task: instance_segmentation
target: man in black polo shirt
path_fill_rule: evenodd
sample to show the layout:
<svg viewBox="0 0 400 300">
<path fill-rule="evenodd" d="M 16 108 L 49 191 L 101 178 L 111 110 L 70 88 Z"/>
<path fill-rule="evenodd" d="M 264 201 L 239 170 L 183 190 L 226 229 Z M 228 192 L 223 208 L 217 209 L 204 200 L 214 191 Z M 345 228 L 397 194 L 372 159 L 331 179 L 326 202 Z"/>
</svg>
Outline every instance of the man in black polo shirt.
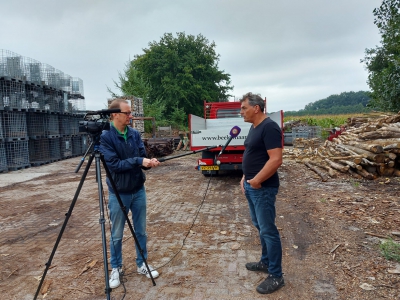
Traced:
<svg viewBox="0 0 400 300">
<path fill-rule="evenodd" d="M 266 294 L 272 293 L 280 288 L 284 285 L 284 281 L 282 271 L 282 247 L 279 232 L 275 224 L 276 211 L 275 206 L 276 197 L 279 187 L 279 179 L 277 171 L 282 163 L 282 133 L 278 124 L 271 120 L 264 112 L 265 102 L 259 95 L 248 93 L 241 100 L 241 114 L 246 122 L 253 123 L 244 144 L 245 146 L 245 151 L 243 155 L 243 177 L 240 183 L 242 191 L 245 195 L 248 201 L 252 222 L 259 232 L 262 249 L 261 258 L 259 262 L 250 262 L 246 264 L 246 268 L 251 271 L 260 271 L 270 274 L 256 289 L 259 293 Z"/>
</svg>

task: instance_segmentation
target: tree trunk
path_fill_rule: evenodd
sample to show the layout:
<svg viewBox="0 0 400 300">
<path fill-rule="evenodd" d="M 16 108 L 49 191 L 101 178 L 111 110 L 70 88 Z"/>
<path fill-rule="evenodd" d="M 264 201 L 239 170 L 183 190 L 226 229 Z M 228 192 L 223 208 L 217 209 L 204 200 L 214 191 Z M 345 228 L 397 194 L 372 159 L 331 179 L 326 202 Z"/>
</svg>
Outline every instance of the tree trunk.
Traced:
<svg viewBox="0 0 400 300">
<path fill-rule="evenodd" d="M 400 145 L 400 138 L 390 138 L 388 139 L 377 139 L 373 140 L 373 143 L 382 145 L 383 146 L 387 146 L 387 145 L 399 143 Z"/>
<path fill-rule="evenodd" d="M 388 150 L 396 149 L 400 149 L 400 143 L 395 143 L 388 145 L 383 147 L 383 148 L 385 151 Z"/>
<path fill-rule="evenodd" d="M 384 164 L 381 164 L 379 168 L 378 169 L 378 173 L 382 176 L 392 176 L 395 170 L 394 168 L 389 167 Z"/>
<path fill-rule="evenodd" d="M 329 176 L 333 178 L 333 177 L 337 177 L 337 173 L 331 168 L 328 166 L 324 165 L 320 162 L 318 161 L 310 160 L 307 162 L 313 165 L 317 166 L 326 170 L 327 170 Z"/>
<path fill-rule="evenodd" d="M 359 165 L 347 160 L 339 160 L 339 162 L 340 162 L 351 167 L 355 169 L 361 170 L 362 168 L 363 167 Z"/>
<path fill-rule="evenodd" d="M 362 178 L 362 176 L 355 172 L 350 169 L 347 171 L 354 177 L 358 179 Z"/>
<path fill-rule="evenodd" d="M 385 156 L 384 154 L 376 154 L 369 151 L 358 148 L 353 146 L 347 145 L 340 146 L 355 152 L 358 154 L 360 154 L 366 158 L 367 158 L 378 163 L 384 162 Z"/>
<path fill-rule="evenodd" d="M 379 130 L 382 131 L 388 131 L 393 132 L 400 133 L 400 128 L 392 126 L 387 126 L 389 127 L 383 127 Z"/>
<path fill-rule="evenodd" d="M 351 161 L 356 164 L 360 164 L 362 161 L 362 157 L 348 156 L 330 156 L 329 159 L 334 160 L 347 160 Z"/>
<path fill-rule="evenodd" d="M 381 145 L 377 144 L 364 144 L 353 141 L 349 141 L 348 144 L 352 146 L 354 146 L 367 151 L 378 154 L 383 152 L 383 148 Z"/>
<path fill-rule="evenodd" d="M 395 160 L 397 156 L 396 153 L 385 152 L 384 155 L 385 153 L 385 157 L 391 160 Z"/>
<path fill-rule="evenodd" d="M 337 170 L 343 173 L 349 172 L 348 171 L 350 167 L 348 165 L 344 166 L 340 164 L 330 161 L 332 160 L 326 159 L 325 160 L 332 168 Z"/>
<path fill-rule="evenodd" d="M 367 179 L 371 180 L 374 179 L 374 175 L 373 175 L 365 170 L 363 169 L 360 170 L 356 169 L 356 172 L 360 175 Z"/>
<path fill-rule="evenodd" d="M 359 138 L 366 140 L 378 139 L 387 138 L 400 138 L 400 133 L 395 132 L 391 131 L 375 131 L 371 132 L 363 133 L 359 134 Z"/>
<path fill-rule="evenodd" d="M 321 177 L 322 181 L 325 182 L 328 180 L 328 176 L 324 173 L 320 171 L 316 168 L 311 165 L 310 163 L 306 162 L 304 162 L 307 167 L 309 168 Z"/>
</svg>

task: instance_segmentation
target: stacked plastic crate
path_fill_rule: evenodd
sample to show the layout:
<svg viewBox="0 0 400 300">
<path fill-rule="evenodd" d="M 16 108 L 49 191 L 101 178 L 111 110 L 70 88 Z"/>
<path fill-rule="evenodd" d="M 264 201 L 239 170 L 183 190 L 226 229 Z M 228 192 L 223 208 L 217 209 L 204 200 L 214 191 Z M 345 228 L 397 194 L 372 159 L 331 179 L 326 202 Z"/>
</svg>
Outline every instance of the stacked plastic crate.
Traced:
<svg viewBox="0 0 400 300">
<path fill-rule="evenodd" d="M 85 110 L 82 79 L 74 78 L 50 66 L 7 50 L 0 49 L 0 172 L 22 169 L 27 167 L 40 165 L 77 155 L 82 155 L 86 149 L 84 145 L 86 138 L 84 134 L 78 132 L 78 124 L 83 116 L 76 113 Z M 78 140 L 81 142 L 73 147 L 73 143 Z M 79 138 L 72 138 L 79 135 Z"/>
<path fill-rule="evenodd" d="M 25 94 L 25 87 L 24 83 L 25 77 L 23 59 L 21 56 L 17 56 L 10 52 L 6 52 L 4 56 L 2 50 L 0 57 L 0 93 L 2 113 L 2 133 L 4 141 L 5 159 L 7 166 L 7 170 L 18 170 L 30 166 L 28 147 L 28 136 L 26 120 L 26 114 L 27 104 Z"/>
<path fill-rule="evenodd" d="M 3 113 L 4 112 L 0 111 L 0 173 L 2 173 L 8 171 L 7 162 L 6 158 L 5 145 L 3 131 L 2 125 L 3 121 Z"/>
<path fill-rule="evenodd" d="M 26 113 L 20 110 L 14 106 L 9 105 L 6 110 L 4 110 L 2 114 L 3 128 L 3 134 L 5 142 L 5 151 L 7 163 L 7 168 L 12 171 L 22 169 L 30 166 L 28 147 L 28 135 L 26 117 Z"/>
</svg>

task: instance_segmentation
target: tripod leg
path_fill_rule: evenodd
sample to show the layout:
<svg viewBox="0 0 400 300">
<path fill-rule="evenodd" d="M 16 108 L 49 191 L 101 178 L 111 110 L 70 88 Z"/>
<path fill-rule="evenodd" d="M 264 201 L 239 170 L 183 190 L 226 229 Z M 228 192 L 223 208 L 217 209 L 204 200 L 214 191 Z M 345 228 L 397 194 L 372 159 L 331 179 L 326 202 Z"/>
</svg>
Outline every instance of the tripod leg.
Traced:
<svg viewBox="0 0 400 300">
<path fill-rule="evenodd" d="M 129 228 L 134 239 L 136 245 L 139 250 L 141 256 L 152 281 L 154 287 L 156 284 L 152 275 L 152 273 L 148 266 L 147 261 L 144 256 L 143 250 L 140 246 L 139 242 L 136 235 L 131 222 L 130 222 L 126 208 L 123 203 L 117 190 L 117 188 L 113 180 L 110 172 L 107 166 L 103 155 L 101 155 L 100 158 L 103 164 L 105 170 L 116 196 L 118 202 L 124 215 L 127 222 Z"/>
<path fill-rule="evenodd" d="M 107 245 L 105 230 L 104 206 L 103 201 L 103 192 L 101 176 L 100 158 L 101 156 L 99 152 L 98 151 L 95 155 L 96 175 L 96 180 L 98 184 L 99 205 L 100 211 L 100 215 L 99 222 L 101 227 L 102 237 L 103 259 L 105 278 L 105 282 L 106 286 L 105 291 L 109 300 L 111 289 L 109 285 L 108 266 L 107 252 L 107 248 L 106 243 Z"/>
<path fill-rule="evenodd" d="M 94 157 L 93 153 L 89 158 L 89 160 L 84 172 L 82 175 L 81 179 L 69 209 L 67 213 L 66 212 L 66 217 L 63 224 L 52 251 L 48 261 L 47 261 L 45 269 L 38 287 L 36 293 L 34 297 L 34 300 L 36 300 L 38 296 L 46 275 L 50 267 L 57 248 L 61 239 L 67 224 L 77 200 L 82 187 Z"/>
</svg>

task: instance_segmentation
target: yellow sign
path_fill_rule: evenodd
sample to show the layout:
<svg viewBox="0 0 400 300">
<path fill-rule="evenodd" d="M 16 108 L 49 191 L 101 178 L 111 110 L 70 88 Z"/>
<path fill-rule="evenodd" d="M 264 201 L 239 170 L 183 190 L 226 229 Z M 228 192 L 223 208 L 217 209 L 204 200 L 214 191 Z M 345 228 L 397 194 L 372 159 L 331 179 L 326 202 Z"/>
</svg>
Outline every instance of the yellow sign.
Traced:
<svg viewBox="0 0 400 300">
<path fill-rule="evenodd" d="M 215 165 L 211 166 L 200 166 L 200 170 L 204 171 L 205 170 L 219 170 L 219 166 Z"/>
</svg>

